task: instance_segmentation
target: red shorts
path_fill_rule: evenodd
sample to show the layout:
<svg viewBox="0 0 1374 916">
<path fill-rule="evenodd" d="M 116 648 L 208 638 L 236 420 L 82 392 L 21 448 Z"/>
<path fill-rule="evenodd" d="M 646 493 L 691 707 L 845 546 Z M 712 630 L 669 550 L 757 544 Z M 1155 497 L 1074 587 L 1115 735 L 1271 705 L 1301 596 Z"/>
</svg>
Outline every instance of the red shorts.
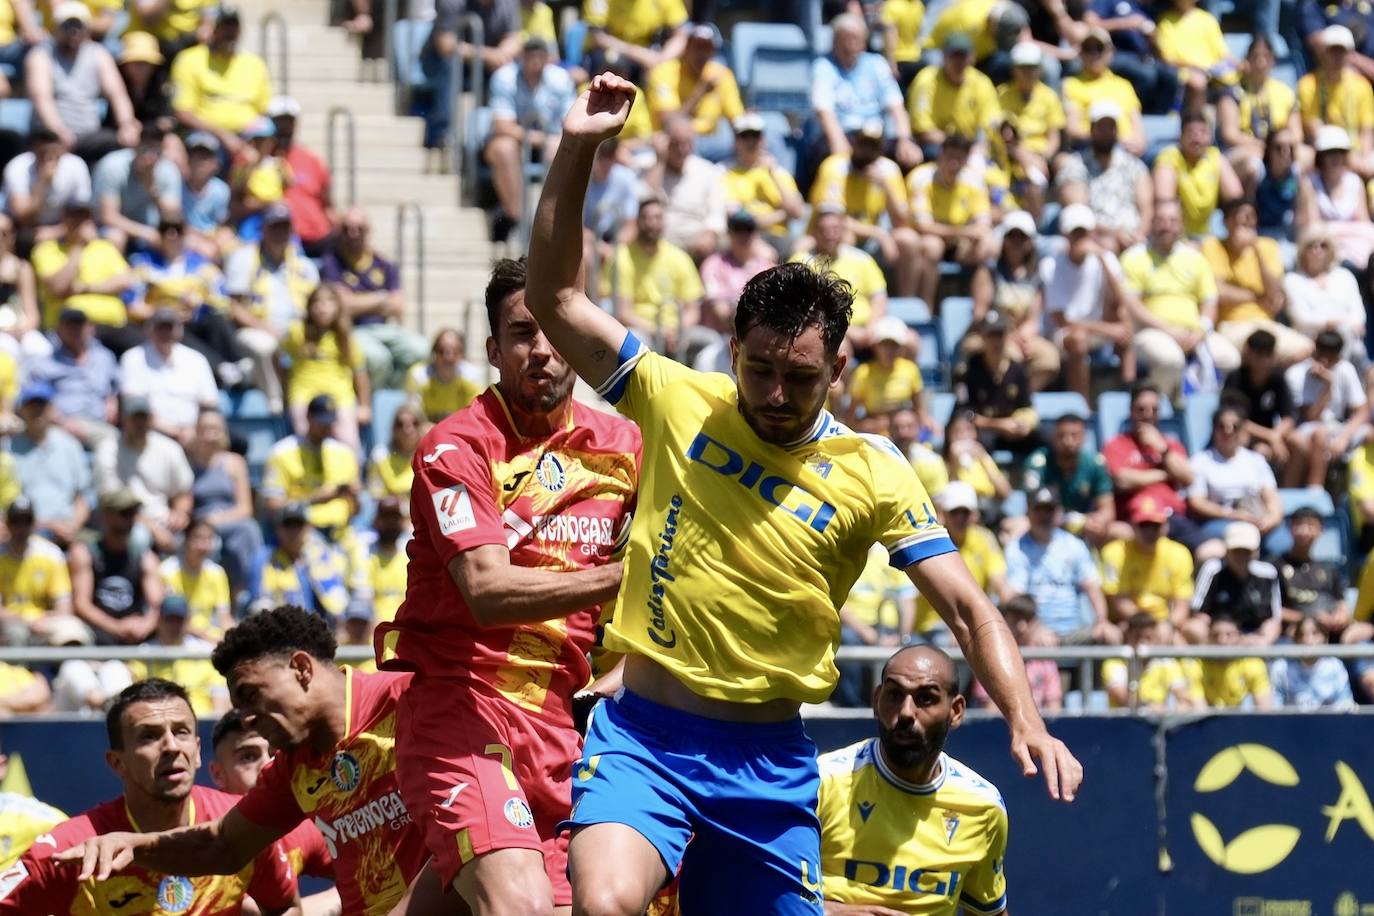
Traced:
<svg viewBox="0 0 1374 916">
<path fill-rule="evenodd" d="M 468 680 L 416 677 L 399 699 L 396 732 L 397 777 L 403 801 L 421 829 L 444 887 L 448 887 L 461 869 L 474 858 L 498 849 L 518 848 L 542 851 L 556 906 L 571 905 L 571 890 L 567 875 L 567 834 L 557 835 L 556 828 L 570 813 L 572 766 L 580 754 L 581 738 L 572 728 L 553 725 Z"/>
</svg>

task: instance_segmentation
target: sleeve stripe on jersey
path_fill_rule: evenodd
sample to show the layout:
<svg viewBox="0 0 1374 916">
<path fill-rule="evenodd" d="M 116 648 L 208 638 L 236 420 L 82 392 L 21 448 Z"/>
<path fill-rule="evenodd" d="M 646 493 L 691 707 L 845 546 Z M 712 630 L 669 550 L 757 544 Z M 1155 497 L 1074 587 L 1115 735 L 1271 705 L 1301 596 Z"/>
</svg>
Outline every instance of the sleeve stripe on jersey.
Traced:
<svg viewBox="0 0 1374 916">
<path fill-rule="evenodd" d="M 890 547 L 890 565 L 899 569 L 904 569 L 915 563 L 925 559 L 957 551 L 956 547 L 942 527 L 927 533 L 919 534 L 903 539 Z"/>
<path fill-rule="evenodd" d="M 633 332 L 628 331 L 617 355 L 618 365 L 614 372 L 599 386 L 595 389 L 596 393 L 615 405 L 623 396 L 630 374 L 645 351 L 644 345 Z"/>
<path fill-rule="evenodd" d="M 983 903 L 974 899 L 967 895 L 962 895 L 960 899 L 960 905 L 976 913 L 991 916 L 1002 913 L 1007 909 L 1008 903 L 1007 896 L 1005 893 L 992 903 Z"/>
</svg>

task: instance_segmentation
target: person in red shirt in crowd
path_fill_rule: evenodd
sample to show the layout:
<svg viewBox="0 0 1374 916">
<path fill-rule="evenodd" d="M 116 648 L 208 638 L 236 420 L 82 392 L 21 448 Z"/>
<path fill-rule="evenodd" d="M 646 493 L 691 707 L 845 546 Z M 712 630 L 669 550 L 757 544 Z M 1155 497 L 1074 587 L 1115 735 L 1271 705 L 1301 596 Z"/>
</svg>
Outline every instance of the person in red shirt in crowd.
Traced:
<svg viewBox="0 0 1374 916">
<path fill-rule="evenodd" d="M 79 916 L 112 913 L 180 913 L 189 916 L 236 916 L 249 896 L 267 916 L 295 911 L 300 907 L 295 878 L 281 845 L 266 841 L 222 875 L 187 877 L 185 871 L 123 861 L 106 869 L 98 878 L 64 861 L 74 855 L 79 857 L 94 838 L 131 837 L 142 842 L 159 832 L 213 821 L 232 809 L 238 798 L 193 782 L 201 761 L 195 716 L 184 688 L 164 679 L 147 679 L 126 687 L 111 704 L 106 720 L 110 748 L 105 759 L 124 785 L 122 794 L 56 826 L 51 833 L 40 836 L 21 859 L 0 875 L 0 914 L 69 914 Z"/>
<path fill-rule="evenodd" d="M 375 641 L 381 667 L 417 671 L 399 706 L 396 747 L 402 797 L 425 833 L 440 885 L 454 888 L 477 913 L 538 916 L 572 904 L 567 871 L 567 835 L 556 828 L 570 813 L 573 764 L 582 742 L 574 727 L 574 697 L 590 680 L 589 658 L 601 605 L 616 596 L 622 567 L 611 555 L 627 532 L 643 453 L 639 431 L 632 423 L 573 401 L 574 372 L 552 347 L 524 304 L 525 262 L 502 259 L 495 267 L 486 291 L 489 359 L 500 379 L 468 406 L 439 422 L 422 440 L 414 457 L 407 595 L 394 622 L 379 626 Z M 618 671 L 591 688 L 609 691 Z"/>
<path fill-rule="evenodd" d="M 212 732 L 212 757 L 208 767 L 212 780 L 220 790 L 241 796 L 246 794 L 257 784 L 260 773 L 273 757 L 266 739 L 246 725 L 241 711 L 231 709 L 216 722 Z M 334 880 L 334 865 L 322 835 L 311 820 L 302 822 L 279 841 L 295 874 Z M 338 912 L 341 904 L 337 889 L 331 888 L 302 901 L 306 914 Z"/>
<path fill-rule="evenodd" d="M 331 194 L 331 177 L 328 167 L 319 156 L 295 142 L 294 138 L 301 111 L 299 103 L 291 96 L 275 96 L 268 104 L 267 115 L 274 122 L 277 154 L 285 161 L 293 180 L 285 190 L 285 201 L 291 212 L 294 231 L 301 241 L 306 254 L 313 258 L 323 257 L 334 245 L 339 217 L 333 206 Z"/>
<path fill-rule="evenodd" d="M 399 794 L 395 769 L 396 701 L 411 677 L 393 673 L 366 674 L 334 663 L 337 642 L 327 619 L 293 606 L 282 606 L 256 613 L 229 630 L 211 655 L 212 664 L 227 680 L 232 701 L 247 723 L 278 752 L 249 792 L 215 819 L 190 828 L 154 834 L 111 833 L 61 855 L 78 863 L 81 878 L 102 881 L 112 872 L 132 864 L 173 874 L 231 874 L 308 819 L 317 826 L 334 865 L 344 916 L 382 915 L 401 903 L 428 856 L 423 839 Z M 438 886 L 416 888 L 436 892 L 410 912 L 435 913 Z"/>
<path fill-rule="evenodd" d="M 1193 475 L 1187 450 L 1178 439 L 1166 436 L 1158 427 L 1161 398 L 1158 388 L 1149 382 L 1139 381 L 1131 387 L 1129 428 L 1109 440 L 1102 451 L 1115 490 L 1117 522 L 1113 524 L 1111 539 L 1130 539 L 1135 535 L 1127 522 L 1137 501 L 1149 496 L 1170 512 L 1170 538 L 1184 544 L 1193 552 L 1206 539 L 1201 530 L 1188 516 L 1180 491 L 1192 483 Z"/>
</svg>

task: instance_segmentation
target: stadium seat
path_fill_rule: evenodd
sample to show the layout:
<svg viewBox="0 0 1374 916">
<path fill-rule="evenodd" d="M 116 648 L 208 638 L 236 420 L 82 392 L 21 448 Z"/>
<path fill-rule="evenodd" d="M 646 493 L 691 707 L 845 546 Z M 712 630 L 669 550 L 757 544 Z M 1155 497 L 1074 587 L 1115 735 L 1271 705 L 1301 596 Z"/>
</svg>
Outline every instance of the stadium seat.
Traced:
<svg viewBox="0 0 1374 916">
<path fill-rule="evenodd" d="M 970 297 L 952 296 L 943 299 L 939 306 L 939 323 L 942 342 L 952 363 L 958 351 L 959 345 L 971 326 L 973 319 L 973 302 Z"/>
<path fill-rule="evenodd" d="M 252 388 L 229 393 L 229 398 L 231 407 L 227 414 L 231 419 L 239 419 L 254 420 L 274 417 L 265 393 L 258 389 Z"/>
<path fill-rule="evenodd" d="M 759 52 L 765 49 L 775 54 L 782 52 L 799 52 L 809 57 L 811 52 L 806 36 L 800 26 L 790 23 L 739 22 L 732 29 L 730 39 L 731 47 L 732 69 L 741 89 L 746 89 L 752 84 L 753 74 L 752 68 Z M 809 72 L 801 85 L 809 88 L 810 78 Z"/>
<path fill-rule="evenodd" d="M 831 26 L 827 24 L 817 29 L 813 37 L 812 48 L 816 56 L 823 56 L 829 54 L 833 46 L 833 30 Z"/>
<path fill-rule="evenodd" d="M 922 324 L 929 323 L 932 319 L 928 305 L 920 297 L 894 297 L 889 299 L 887 310 L 889 314 L 900 319 L 905 323 L 913 327 Z"/>
<path fill-rule="evenodd" d="M 32 127 L 33 119 L 33 105 L 27 98 L 7 98 L 0 101 L 0 130 L 7 130 L 24 136 L 28 135 Z"/>
<path fill-rule="evenodd" d="M 1176 114 L 1158 115 L 1145 114 L 1141 116 L 1146 139 L 1146 152 L 1144 158 L 1148 165 L 1152 165 L 1154 159 L 1161 150 L 1179 140 L 1181 129 L 1180 120 Z"/>
<path fill-rule="evenodd" d="M 1213 418 L 1220 403 L 1220 394 L 1215 392 L 1189 394 L 1184 409 L 1184 426 L 1185 432 L 1184 443 L 1192 454 L 1206 449 L 1210 441 Z"/>
<path fill-rule="evenodd" d="M 749 105 L 760 110 L 781 112 L 801 119 L 810 115 L 811 56 L 809 51 L 776 51 L 772 49 L 760 49 L 753 63 L 751 83 L 746 96 Z"/>
<path fill-rule="evenodd" d="M 1039 432 L 1042 440 L 1049 442 L 1056 421 L 1063 416 L 1072 415 L 1082 417 L 1091 423 L 1091 409 L 1086 399 L 1080 393 L 1067 391 L 1047 392 L 1036 393 L 1032 395 L 1032 405 L 1039 419 Z M 1088 433 L 1088 440 L 1084 446 L 1096 449 L 1096 437 L 1090 427 Z"/>
<path fill-rule="evenodd" d="M 932 416 L 942 429 L 947 426 L 956 406 L 956 397 L 952 392 L 944 391 L 926 391 L 925 396 Z"/>
<path fill-rule="evenodd" d="M 1004 518 L 1018 518 L 1023 517 L 1027 514 L 1028 504 L 1028 497 L 1026 492 L 1018 489 L 1012 491 L 1008 497 L 1001 503 L 1001 511 Z"/>
<path fill-rule="evenodd" d="M 1328 491 L 1308 488 L 1280 488 L 1278 492 L 1285 517 L 1289 517 L 1300 509 L 1309 508 L 1314 510 L 1325 519 L 1333 519 L 1336 515 L 1336 507 Z"/>
<path fill-rule="evenodd" d="M 922 374 L 925 387 L 935 389 L 943 389 L 949 384 L 943 363 L 938 330 L 934 324 L 924 323 L 915 328 L 921 339 L 921 347 L 917 357 L 917 362 Z"/>
<path fill-rule="evenodd" d="M 1123 431 L 1129 419 L 1130 395 L 1128 391 L 1103 391 L 1098 397 L 1096 414 L 1099 443 L 1104 444 Z M 1166 422 L 1175 420 L 1172 403 L 1167 399 L 1160 399 L 1161 428 L 1174 429 L 1181 429 L 1181 425 L 1175 422 Z"/>
<path fill-rule="evenodd" d="M 384 388 L 374 391 L 372 399 L 372 419 L 370 425 L 370 436 L 363 438 L 369 450 L 380 444 L 385 445 L 389 440 L 394 417 L 399 408 L 407 402 L 409 395 L 405 390 Z"/>
<path fill-rule="evenodd" d="M 286 420 L 282 416 L 250 418 L 237 417 L 229 421 L 230 438 L 242 440 L 246 445 L 245 458 L 248 465 L 250 482 L 255 489 L 261 485 L 266 462 L 274 445 L 287 434 Z"/>
</svg>

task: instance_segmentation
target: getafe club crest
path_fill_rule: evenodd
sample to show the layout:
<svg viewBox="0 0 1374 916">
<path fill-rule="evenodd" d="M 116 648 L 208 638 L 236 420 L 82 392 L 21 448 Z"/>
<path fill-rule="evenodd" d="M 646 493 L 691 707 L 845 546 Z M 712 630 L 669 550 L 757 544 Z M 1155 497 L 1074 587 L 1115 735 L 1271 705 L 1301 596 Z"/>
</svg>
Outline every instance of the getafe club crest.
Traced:
<svg viewBox="0 0 1374 916">
<path fill-rule="evenodd" d="M 361 780 L 361 767 L 356 757 L 346 751 L 341 751 L 336 754 L 331 763 L 330 770 L 330 776 L 333 783 L 340 792 L 350 792 L 358 786 Z"/>
<path fill-rule="evenodd" d="M 554 493 L 562 491 L 566 484 L 566 473 L 563 465 L 556 455 L 546 452 L 540 459 L 536 469 L 536 478 L 545 489 Z"/>
<path fill-rule="evenodd" d="M 193 901 L 194 893 L 193 885 L 188 878 L 179 876 L 168 876 L 163 878 L 158 887 L 157 898 L 158 906 L 167 913 L 174 914 L 183 913 L 190 909 Z"/>
</svg>

